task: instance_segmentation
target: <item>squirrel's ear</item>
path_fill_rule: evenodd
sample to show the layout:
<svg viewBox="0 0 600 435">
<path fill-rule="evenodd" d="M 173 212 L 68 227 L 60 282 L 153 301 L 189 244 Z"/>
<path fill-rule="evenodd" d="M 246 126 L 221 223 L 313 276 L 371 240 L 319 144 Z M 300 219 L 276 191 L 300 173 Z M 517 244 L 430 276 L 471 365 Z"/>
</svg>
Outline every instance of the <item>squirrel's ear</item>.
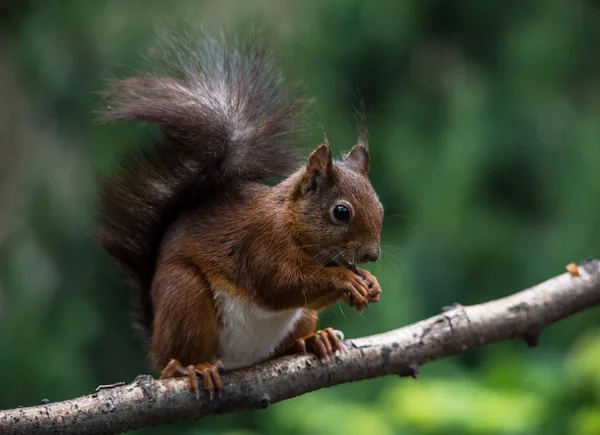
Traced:
<svg viewBox="0 0 600 435">
<path fill-rule="evenodd" d="M 321 145 L 314 151 L 311 154 L 308 158 L 307 168 L 312 178 L 317 177 L 321 177 L 326 176 L 330 174 L 332 170 L 332 159 L 330 150 L 327 144 L 325 143 Z"/>
<path fill-rule="evenodd" d="M 353 147 L 349 153 L 344 157 L 344 161 L 348 163 L 357 169 L 365 175 L 368 175 L 370 167 L 370 155 L 368 150 L 363 144 L 359 143 Z"/>
</svg>

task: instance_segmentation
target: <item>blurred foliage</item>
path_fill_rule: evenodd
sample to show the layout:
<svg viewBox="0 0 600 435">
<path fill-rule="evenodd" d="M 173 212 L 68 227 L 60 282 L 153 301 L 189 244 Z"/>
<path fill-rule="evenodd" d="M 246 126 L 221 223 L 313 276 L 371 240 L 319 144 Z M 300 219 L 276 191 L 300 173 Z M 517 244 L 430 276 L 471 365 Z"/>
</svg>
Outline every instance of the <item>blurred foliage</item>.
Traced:
<svg viewBox="0 0 600 435">
<path fill-rule="evenodd" d="M 166 2 L 155 0 L 108 1 L 30 0 L 3 2 L 0 15 L 0 247 L 0 408 L 37 404 L 42 398 L 60 400 L 88 393 L 99 384 L 131 379 L 148 370 L 143 349 L 129 327 L 130 296 L 111 262 L 92 239 L 95 174 L 112 169 L 118 152 L 147 143 L 149 130 L 136 125 L 100 126 L 93 123 L 106 77 L 127 74 L 149 47 L 155 27 L 182 18 L 235 28 L 252 24 L 263 28 L 293 81 L 301 80 L 317 99 L 314 109 L 336 151 L 347 149 L 356 140 L 351 111 L 358 92 L 364 98 L 370 117 L 373 181 L 387 210 L 383 236 L 384 258 L 372 267 L 384 289 L 383 300 L 361 316 L 342 306 L 326 310 L 321 320 L 353 337 L 389 330 L 433 314 L 453 302 L 468 304 L 503 296 L 562 272 L 566 263 L 600 253 L 600 214 L 596 208 L 600 197 L 600 4 L 590 0 L 475 1 L 409 0 L 252 1 L 219 0 Z M 594 435 L 600 433 L 600 312 L 596 308 L 546 329 L 539 348 L 529 349 L 521 342 L 503 343 L 425 366 L 418 381 L 388 377 L 315 392 L 260 411 L 148 429 L 139 433 L 228 434 L 278 433 L 477 434 L 553 434 Z M 322 137 L 316 122 L 304 143 L 314 147 Z"/>
</svg>

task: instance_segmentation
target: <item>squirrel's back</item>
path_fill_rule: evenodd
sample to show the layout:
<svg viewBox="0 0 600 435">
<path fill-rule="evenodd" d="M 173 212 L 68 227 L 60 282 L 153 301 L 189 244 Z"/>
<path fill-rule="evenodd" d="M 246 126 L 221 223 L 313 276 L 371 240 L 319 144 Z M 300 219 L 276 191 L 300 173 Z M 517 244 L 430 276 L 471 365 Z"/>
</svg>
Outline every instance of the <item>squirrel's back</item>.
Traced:
<svg viewBox="0 0 600 435">
<path fill-rule="evenodd" d="M 135 321 L 144 331 L 151 328 L 153 317 L 150 290 L 161 240 L 168 227 L 184 209 L 199 204 L 214 190 L 218 191 L 241 181 L 263 181 L 273 176 L 285 175 L 298 163 L 291 141 L 305 101 L 291 99 L 286 89 L 283 77 L 274 65 L 271 53 L 253 38 L 229 44 L 223 40 L 204 36 L 199 42 L 169 34 L 164 40 L 159 56 L 168 73 L 164 75 L 143 75 L 116 82 L 107 95 L 109 104 L 103 116 L 103 121 L 139 121 L 157 124 L 164 135 L 161 141 L 137 154 L 125 156 L 118 173 L 99 182 L 99 224 L 97 232 L 102 245 L 117 261 L 128 282 L 138 293 L 139 304 Z"/>
</svg>

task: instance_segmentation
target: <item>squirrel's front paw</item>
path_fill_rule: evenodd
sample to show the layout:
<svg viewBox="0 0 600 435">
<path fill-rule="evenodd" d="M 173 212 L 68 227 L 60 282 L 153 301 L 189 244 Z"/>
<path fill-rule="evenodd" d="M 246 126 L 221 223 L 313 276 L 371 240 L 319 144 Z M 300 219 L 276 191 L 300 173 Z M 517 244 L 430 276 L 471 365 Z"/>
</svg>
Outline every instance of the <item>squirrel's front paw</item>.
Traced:
<svg viewBox="0 0 600 435">
<path fill-rule="evenodd" d="M 345 285 L 343 297 L 344 301 L 358 312 L 362 312 L 363 309 L 367 307 L 369 303 L 374 303 L 379 302 L 382 290 L 375 276 L 365 269 L 357 269 L 358 274 L 350 272 L 344 274 L 345 281 Z"/>
<path fill-rule="evenodd" d="M 343 295 L 343 300 L 354 309 L 359 312 L 366 308 L 369 302 L 369 283 L 367 280 L 356 274 L 345 270 L 343 276 L 343 283 L 342 287 Z"/>
<path fill-rule="evenodd" d="M 379 301 L 382 291 L 381 287 L 378 282 L 375 276 L 368 271 L 364 269 L 359 269 L 359 271 L 362 275 L 364 280 L 367 282 L 368 286 L 369 292 L 367 297 L 368 303 L 374 303 Z"/>
</svg>

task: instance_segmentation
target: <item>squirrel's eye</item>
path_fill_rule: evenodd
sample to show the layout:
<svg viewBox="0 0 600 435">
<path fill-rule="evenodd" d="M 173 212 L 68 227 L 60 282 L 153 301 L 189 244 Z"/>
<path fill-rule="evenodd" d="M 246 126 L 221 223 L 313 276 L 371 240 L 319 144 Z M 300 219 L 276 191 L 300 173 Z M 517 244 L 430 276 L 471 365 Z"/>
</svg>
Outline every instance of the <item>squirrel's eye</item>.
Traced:
<svg viewBox="0 0 600 435">
<path fill-rule="evenodd" d="M 339 204 L 333 207 L 333 216 L 338 220 L 342 222 L 347 223 L 350 221 L 350 210 L 345 205 Z"/>
</svg>

